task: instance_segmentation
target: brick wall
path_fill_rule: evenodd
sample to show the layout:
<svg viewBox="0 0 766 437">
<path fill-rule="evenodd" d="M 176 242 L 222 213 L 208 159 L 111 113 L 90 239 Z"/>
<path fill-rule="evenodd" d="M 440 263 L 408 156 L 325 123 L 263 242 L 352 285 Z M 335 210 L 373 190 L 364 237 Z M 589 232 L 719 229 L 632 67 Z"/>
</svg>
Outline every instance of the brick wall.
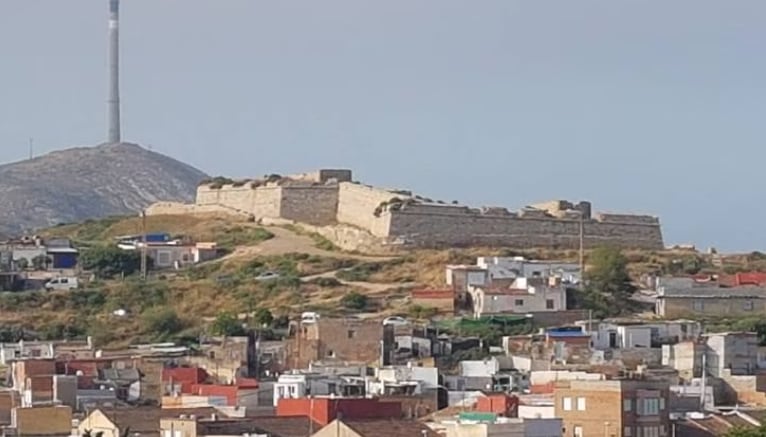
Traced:
<svg viewBox="0 0 766 437">
<path fill-rule="evenodd" d="M 66 406 L 52 406 L 49 407 L 15 408 L 12 413 L 13 418 L 12 421 L 16 426 L 18 435 L 35 435 L 39 436 L 50 435 L 70 435 L 72 428 L 72 411 L 70 407 Z"/>
</svg>

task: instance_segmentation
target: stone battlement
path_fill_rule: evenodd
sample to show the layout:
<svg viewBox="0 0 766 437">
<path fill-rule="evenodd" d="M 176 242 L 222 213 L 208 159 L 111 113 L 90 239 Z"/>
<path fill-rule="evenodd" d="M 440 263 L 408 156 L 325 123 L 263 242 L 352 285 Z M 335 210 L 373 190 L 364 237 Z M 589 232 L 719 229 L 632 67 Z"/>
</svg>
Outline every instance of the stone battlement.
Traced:
<svg viewBox="0 0 766 437">
<path fill-rule="evenodd" d="M 514 211 L 501 207 L 472 208 L 467 206 L 437 202 L 414 195 L 410 191 L 387 190 L 352 182 L 351 170 L 325 169 L 312 172 L 288 176 L 270 175 L 260 179 L 243 181 L 212 181 L 198 186 L 195 206 L 202 211 L 217 206 L 261 219 L 283 219 L 319 226 L 339 224 L 349 225 L 367 232 L 381 241 L 402 241 L 421 246 L 467 246 L 471 245 L 572 248 L 579 246 L 580 225 L 582 226 L 585 246 L 610 245 L 633 248 L 662 249 L 663 243 L 659 219 L 654 216 L 606 213 L 592 214 L 590 202 L 574 203 L 562 200 L 539 203 Z"/>
</svg>

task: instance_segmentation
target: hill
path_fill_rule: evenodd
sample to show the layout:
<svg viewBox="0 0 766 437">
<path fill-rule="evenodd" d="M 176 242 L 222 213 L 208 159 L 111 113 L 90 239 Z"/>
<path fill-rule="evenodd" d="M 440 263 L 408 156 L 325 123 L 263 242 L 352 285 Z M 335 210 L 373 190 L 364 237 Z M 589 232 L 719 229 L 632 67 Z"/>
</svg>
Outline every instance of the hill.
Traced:
<svg viewBox="0 0 766 437">
<path fill-rule="evenodd" d="M 7 164 L 0 166 L 0 202 L 4 206 L 0 212 L 0 233 L 17 234 L 52 225 L 114 215 L 134 214 L 150 204 L 160 200 L 192 201 L 199 182 L 207 176 L 202 171 L 164 155 L 147 150 L 135 144 L 123 143 L 68 149 L 54 152 L 29 160 Z"/>
</svg>

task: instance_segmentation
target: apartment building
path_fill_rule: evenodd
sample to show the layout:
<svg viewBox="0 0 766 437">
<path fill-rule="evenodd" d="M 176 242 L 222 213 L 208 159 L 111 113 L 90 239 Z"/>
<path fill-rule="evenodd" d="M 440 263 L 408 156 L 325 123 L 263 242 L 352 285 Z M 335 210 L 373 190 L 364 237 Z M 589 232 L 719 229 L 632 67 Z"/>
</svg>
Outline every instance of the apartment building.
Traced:
<svg viewBox="0 0 766 437">
<path fill-rule="evenodd" d="M 554 387 L 555 405 L 555 415 L 563 420 L 563 437 L 586 437 L 595 436 L 618 437 L 661 437 L 669 435 L 670 426 L 667 402 L 669 394 L 669 386 L 668 382 L 626 379 L 618 380 L 574 380 L 557 382 Z"/>
</svg>

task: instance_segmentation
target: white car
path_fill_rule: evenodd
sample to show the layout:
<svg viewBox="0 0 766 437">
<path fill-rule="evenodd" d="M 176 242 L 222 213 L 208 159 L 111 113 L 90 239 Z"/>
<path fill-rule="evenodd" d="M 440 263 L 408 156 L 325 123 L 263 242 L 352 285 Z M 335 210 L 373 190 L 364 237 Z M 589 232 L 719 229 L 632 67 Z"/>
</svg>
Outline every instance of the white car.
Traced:
<svg viewBox="0 0 766 437">
<path fill-rule="evenodd" d="M 43 285 L 46 290 L 66 290 L 66 291 L 78 288 L 78 277 L 58 277 L 52 279 L 48 281 Z"/>
<path fill-rule="evenodd" d="M 313 312 L 303 312 L 301 315 L 301 323 L 309 324 L 310 323 L 317 323 L 320 317 L 319 313 Z"/>
<path fill-rule="evenodd" d="M 255 277 L 255 280 L 259 281 L 263 281 L 275 279 L 279 278 L 281 276 L 277 273 L 273 272 L 265 272 Z"/>
<path fill-rule="evenodd" d="M 404 326 L 409 324 L 409 323 L 405 318 L 398 316 L 391 316 L 383 320 L 383 325 Z"/>
</svg>

